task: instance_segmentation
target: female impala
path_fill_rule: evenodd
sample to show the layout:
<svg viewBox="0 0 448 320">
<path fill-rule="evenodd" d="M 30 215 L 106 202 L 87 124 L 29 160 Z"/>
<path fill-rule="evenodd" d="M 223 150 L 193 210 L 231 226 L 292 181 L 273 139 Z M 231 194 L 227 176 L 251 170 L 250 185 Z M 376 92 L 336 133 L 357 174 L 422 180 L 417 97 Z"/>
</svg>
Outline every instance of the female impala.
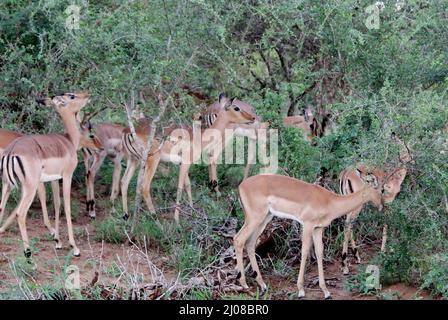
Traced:
<svg viewBox="0 0 448 320">
<path fill-rule="evenodd" d="M 340 183 L 340 194 L 347 195 L 363 188 L 363 178 L 367 175 L 373 175 L 382 187 L 384 191 L 384 201 L 387 205 L 392 202 L 400 191 L 402 182 L 404 181 L 407 172 L 406 163 L 411 162 L 411 157 L 407 148 L 403 147 L 400 153 L 400 161 L 402 165 L 398 167 L 384 170 L 359 164 L 354 169 L 348 168 L 341 172 L 339 179 Z M 351 242 L 352 251 L 356 258 L 356 263 L 361 263 L 361 259 L 353 235 L 352 226 L 354 221 L 361 211 L 363 206 L 360 206 L 347 215 L 344 231 L 344 239 L 342 255 L 342 270 L 345 275 L 349 274 L 348 261 L 348 250 L 349 242 Z M 383 234 L 382 238 L 381 251 L 384 253 L 387 239 L 387 223 L 383 228 Z M 393 133 L 392 137 L 397 142 L 403 144 Z"/>
<path fill-rule="evenodd" d="M 86 174 L 86 187 L 87 191 L 86 204 L 86 208 L 89 215 L 92 219 L 96 217 L 95 208 L 94 181 L 97 173 L 107 156 L 114 162 L 114 167 L 110 200 L 114 211 L 115 200 L 119 192 L 119 183 L 121 172 L 121 162 L 124 156 L 121 138 L 124 128 L 118 124 L 106 123 L 95 124 L 95 132 L 103 148 L 102 150 L 96 151 L 86 147 L 82 148 L 84 158 L 84 162 Z M 92 127 L 88 121 L 88 125 L 91 129 Z"/>
<path fill-rule="evenodd" d="M 176 206 L 174 214 L 175 221 L 179 222 L 179 206 L 184 186 L 186 188 L 190 202 L 192 205 L 191 192 L 191 187 L 188 173 L 190 165 L 199 160 L 202 152 L 206 152 L 211 163 L 215 163 L 219 153 L 215 152 L 212 156 L 211 151 L 216 151 L 217 146 L 216 135 L 221 139 L 219 142 L 220 152 L 225 144 L 222 143 L 225 129 L 231 124 L 251 124 L 255 121 L 255 117 L 240 108 L 240 101 L 233 99 L 224 99 L 220 96 L 221 109 L 216 119 L 211 127 L 201 131 L 201 139 L 195 139 L 191 134 L 192 130 L 179 129 L 175 130 L 171 133 L 170 138 L 161 143 L 155 139 L 148 157 L 143 180 L 142 189 L 142 193 L 149 210 L 153 213 L 155 212 L 150 193 L 150 189 L 151 183 L 160 160 L 167 162 L 171 162 L 180 165 L 177 190 Z M 128 163 L 125 174 L 123 175 L 121 188 L 123 200 L 124 218 L 128 218 L 127 195 L 128 186 L 138 164 L 138 161 L 141 157 L 141 148 L 136 140 L 139 139 L 145 146 L 147 142 L 148 133 L 150 129 L 150 122 L 143 122 L 136 130 L 137 138 L 133 137 L 130 130 L 125 130 L 123 134 L 123 145 L 126 151 L 128 158 Z M 187 150 L 181 156 L 178 154 L 179 146 L 183 146 L 182 150 Z M 194 152 L 198 150 L 201 152 Z"/>
<path fill-rule="evenodd" d="M 229 124 L 226 129 L 230 129 L 234 130 L 234 136 L 247 137 L 249 140 L 249 144 L 253 146 L 253 152 L 248 151 L 248 157 L 246 167 L 245 167 L 243 180 L 249 176 L 250 169 L 255 159 L 255 146 L 257 139 L 257 129 L 267 129 L 269 125 L 267 122 L 261 123 L 259 122 L 259 118 L 256 114 L 253 107 L 249 104 L 242 101 L 238 101 L 238 105 L 240 109 L 249 114 L 254 116 L 255 120 L 254 124 Z M 223 93 L 221 93 L 217 102 L 214 103 L 209 106 L 206 113 L 199 115 L 198 120 L 200 120 L 203 128 L 211 128 L 213 124 L 216 120 L 221 109 L 221 103 L 225 103 L 228 99 Z M 218 185 L 217 170 L 216 164 L 210 162 L 209 169 L 209 186 L 210 190 L 220 196 L 220 193 Z M 226 145 L 231 140 L 225 142 Z"/>
<path fill-rule="evenodd" d="M 79 112 L 89 101 L 89 93 L 85 92 L 67 93 L 63 95 L 42 100 L 47 105 L 52 104 L 63 120 L 66 134 L 29 135 L 17 138 L 5 149 L 1 160 L 3 189 L 2 190 L 2 199 L 10 189 L 21 185 L 21 195 L 19 203 L 15 210 L 23 242 L 26 257 L 30 257 L 29 241 L 26 228 L 26 215 L 38 188 L 41 182 L 63 179 L 64 212 L 66 216 L 69 240 L 75 256 L 79 256 L 80 252 L 75 243 L 72 226 L 70 202 L 70 196 L 72 176 L 77 164 L 77 151 L 80 141 L 80 134 L 76 119 Z M 56 229 L 55 240 L 59 243 L 59 235 L 58 222 L 56 222 Z"/>
<path fill-rule="evenodd" d="M 236 254 L 239 282 L 244 288 L 248 288 L 245 278 L 243 260 L 243 249 L 246 244 L 248 255 L 252 269 L 256 274 L 256 281 L 263 290 L 267 288 L 262 278 L 255 256 L 255 247 L 257 239 L 274 216 L 296 220 L 303 226 L 302 237 L 301 262 L 297 284 L 300 298 L 305 297 L 304 286 L 304 276 L 306 263 L 312 239 L 313 239 L 318 265 L 319 279 L 319 285 L 323 292 L 326 299 L 330 299 L 330 293 L 326 288 L 323 269 L 323 247 L 322 238 L 323 228 L 329 225 L 333 220 L 346 214 L 361 205 L 370 201 L 381 210 L 382 206 L 381 192 L 376 189 L 377 183 L 375 179 L 371 180 L 374 187 L 366 186 L 358 192 L 345 196 L 338 195 L 319 186 L 281 175 L 259 175 L 248 178 L 239 185 L 239 193 L 241 204 L 245 214 L 245 223 L 234 239 L 234 245 Z"/>
<path fill-rule="evenodd" d="M 89 150 L 100 151 L 102 148 L 101 144 L 95 135 L 92 133 L 91 128 L 85 127 L 81 125 L 80 147 L 85 148 L 89 148 Z M 56 232 L 53 228 L 48 217 L 48 212 L 46 204 L 46 193 L 44 184 L 40 183 L 37 190 L 38 195 L 41 205 L 43 215 L 44 223 L 52 236 L 54 236 Z M 9 144 L 17 138 L 23 136 L 23 134 L 8 130 L 0 129 L 0 160 L 3 152 Z M 60 198 L 59 193 L 59 182 L 55 180 L 56 181 L 51 181 L 52 187 L 56 221 L 59 221 Z M 1 199 L 0 206 L 0 223 L 2 222 L 5 208 L 10 193 L 5 193 L 5 199 Z M 14 221 L 15 215 L 13 211 L 5 223 L 0 229 L 0 234 L 5 232 L 10 225 Z"/>
</svg>

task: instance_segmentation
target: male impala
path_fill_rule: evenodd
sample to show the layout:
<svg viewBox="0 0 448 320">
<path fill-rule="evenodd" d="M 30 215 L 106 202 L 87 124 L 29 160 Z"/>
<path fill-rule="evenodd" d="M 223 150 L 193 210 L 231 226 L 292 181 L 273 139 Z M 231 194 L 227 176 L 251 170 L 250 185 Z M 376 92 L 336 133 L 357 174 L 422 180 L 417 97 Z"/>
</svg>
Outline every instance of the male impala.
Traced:
<svg viewBox="0 0 448 320">
<path fill-rule="evenodd" d="M 256 154 L 255 151 L 255 147 L 257 139 L 257 129 L 267 129 L 270 124 L 266 122 L 262 123 L 259 122 L 259 118 L 254 111 L 253 107 L 249 104 L 242 101 L 238 101 L 238 106 L 247 113 L 254 116 L 255 120 L 254 124 L 239 124 L 231 123 L 225 128 L 234 130 L 234 136 L 247 137 L 249 140 L 249 145 L 253 145 L 252 149 L 249 149 L 247 163 L 244 172 L 243 180 L 249 176 L 251 166 L 254 162 Z M 212 104 L 207 108 L 207 112 L 199 116 L 197 120 L 201 120 L 202 124 L 204 128 L 211 128 L 213 124 L 216 120 L 221 109 L 221 103 L 224 103 L 228 100 L 222 92 L 219 97 L 219 101 Z M 217 167 L 215 163 L 210 163 L 209 168 L 209 187 L 212 192 L 216 192 L 219 197 L 220 193 L 218 185 L 217 171 Z M 232 140 L 225 141 L 225 146 Z"/>
<path fill-rule="evenodd" d="M 96 216 L 95 207 L 94 183 L 96 174 L 102 165 L 106 157 L 108 157 L 114 162 L 114 167 L 110 200 L 114 211 L 115 200 L 119 192 L 119 186 L 121 171 L 121 162 L 124 156 L 121 138 L 124 128 L 118 124 L 106 123 L 95 124 L 95 132 L 103 148 L 102 150 L 98 151 L 93 150 L 90 148 L 82 148 L 84 158 L 84 162 L 86 174 L 87 195 L 86 200 L 86 208 L 89 215 L 92 219 Z M 84 122 L 87 122 L 89 127 L 91 127 L 91 123 L 85 120 Z"/>
<path fill-rule="evenodd" d="M 65 134 L 30 135 L 17 138 L 5 149 L 1 160 L 3 189 L 2 190 L 2 197 L 12 189 L 21 185 L 21 195 L 18 205 L 15 210 L 18 220 L 19 227 L 23 242 L 26 258 L 31 256 L 29 241 L 26 226 L 26 216 L 40 183 L 55 180 L 63 179 L 64 212 L 66 216 L 69 240 L 72 247 L 74 256 L 79 256 L 80 252 L 74 240 L 71 217 L 70 196 L 72 176 L 77 164 L 77 151 L 81 137 L 76 119 L 79 112 L 89 101 L 89 93 L 85 92 L 67 93 L 63 95 L 45 99 L 41 101 L 47 105 L 52 104 L 56 110 L 61 115 L 65 129 Z M 58 221 L 56 221 L 56 229 L 55 240 L 59 242 L 59 236 Z"/>
<path fill-rule="evenodd" d="M 358 192 L 345 196 L 338 195 L 319 186 L 311 184 L 289 177 L 278 175 L 257 175 L 244 180 L 239 187 L 239 196 L 245 215 L 244 225 L 234 238 L 234 245 L 236 254 L 239 282 L 244 288 L 248 288 L 245 278 L 243 259 L 243 251 L 246 246 L 251 266 L 256 275 L 256 281 L 263 291 L 267 288 L 263 280 L 255 256 L 255 248 L 257 239 L 274 216 L 296 220 L 303 226 L 302 235 L 301 262 L 297 284 L 300 298 L 305 297 L 304 284 L 304 276 L 307 259 L 312 240 L 314 245 L 318 265 L 319 285 L 323 292 L 325 299 L 329 299 L 331 296 L 325 285 L 323 266 L 323 245 L 322 240 L 323 228 L 329 225 L 333 220 L 346 214 L 361 205 L 369 201 L 382 210 L 381 192 L 375 188 L 378 186 L 376 180 L 371 177 L 367 177 L 374 187 L 367 185 Z"/>
<path fill-rule="evenodd" d="M 348 168 L 342 171 L 339 178 L 340 184 L 340 193 L 346 195 L 362 189 L 364 184 L 363 177 L 367 175 L 373 175 L 383 187 L 384 193 L 384 202 L 388 204 L 393 201 L 400 191 L 401 185 L 407 173 L 406 163 L 411 162 L 411 157 L 407 148 L 403 148 L 400 153 L 400 158 L 401 166 L 384 170 L 359 164 L 354 168 Z M 342 257 L 342 266 L 343 274 L 349 274 L 348 261 L 348 250 L 349 242 L 351 242 L 352 251 L 356 258 L 356 263 L 361 263 L 361 259 L 353 235 L 352 226 L 354 221 L 361 211 L 363 206 L 361 205 L 347 215 L 344 231 L 344 239 Z M 387 224 L 384 224 L 381 249 L 384 253 L 387 239 Z M 402 144 L 402 143 L 393 133 L 393 139 Z"/>
<path fill-rule="evenodd" d="M 192 204 L 191 187 L 188 172 L 191 164 L 199 160 L 202 152 L 207 152 L 211 163 L 216 163 L 217 158 L 216 145 L 217 141 L 215 141 L 216 133 L 218 133 L 221 139 L 220 144 L 220 152 L 225 144 L 222 143 L 225 129 L 231 124 L 252 124 L 255 120 L 254 116 L 244 111 L 240 106 L 241 102 L 235 99 L 224 99 L 221 94 L 220 99 L 221 108 L 216 119 L 211 127 L 201 131 L 201 139 L 195 139 L 192 135 L 192 130 L 179 129 L 174 131 L 170 134 L 170 138 L 162 142 L 155 139 L 152 145 L 147 162 L 142 185 L 142 194 L 149 209 L 153 214 L 155 211 L 150 193 L 150 188 L 152 180 L 160 160 L 164 162 L 171 162 L 180 165 L 177 190 L 176 206 L 174 214 L 175 221 L 179 222 L 179 206 L 184 186 L 187 189 L 190 205 Z M 128 186 L 137 166 L 142 153 L 137 138 L 141 141 L 144 146 L 147 142 L 148 133 L 150 129 L 150 122 L 142 120 L 140 124 L 136 129 L 136 139 L 132 134 L 129 129 L 124 131 L 123 136 L 123 145 L 128 156 L 128 160 L 127 167 L 122 179 L 121 190 L 122 192 L 124 215 L 125 220 L 128 216 L 127 195 Z M 180 145 L 185 152 L 181 157 L 178 153 Z M 213 148 L 215 152 L 213 155 L 209 153 Z M 194 152 L 198 150 L 201 152 Z"/>
<path fill-rule="evenodd" d="M 81 125 L 80 147 L 87 148 L 90 150 L 99 151 L 102 147 L 99 141 L 89 128 L 82 126 Z M 44 223 L 52 236 L 54 236 L 56 231 L 52 226 L 48 217 L 48 212 L 46 204 L 46 193 L 44 184 L 40 183 L 37 190 L 38 196 L 40 201 L 43 214 Z M 23 136 L 23 134 L 8 130 L 0 129 L 0 160 L 3 152 L 9 144 L 17 138 Z M 55 180 L 51 181 L 53 193 L 53 196 L 56 220 L 59 221 L 60 198 L 59 193 L 59 182 Z M 2 222 L 5 211 L 4 210 L 9 196 L 9 192 L 4 195 L 6 199 L 1 199 L 0 206 L 0 223 Z M 5 223 L 0 229 L 0 234 L 4 232 L 14 220 L 15 216 L 13 211 Z"/>
</svg>

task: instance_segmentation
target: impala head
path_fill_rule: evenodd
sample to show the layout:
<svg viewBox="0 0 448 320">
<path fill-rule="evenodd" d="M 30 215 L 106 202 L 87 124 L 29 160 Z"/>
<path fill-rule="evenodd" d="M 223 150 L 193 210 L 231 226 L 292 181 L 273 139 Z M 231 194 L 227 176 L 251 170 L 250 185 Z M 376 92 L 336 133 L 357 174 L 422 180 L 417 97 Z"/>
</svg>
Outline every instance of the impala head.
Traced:
<svg viewBox="0 0 448 320">
<path fill-rule="evenodd" d="M 312 121 L 314 117 L 313 113 L 310 106 L 309 105 L 305 105 L 304 110 L 303 108 L 303 113 L 305 121 L 308 122 Z"/>
<path fill-rule="evenodd" d="M 356 170 L 357 175 L 358 175 L 362 180 L 365 184 L 365 188 L 364 190 L 370 198 L 370 200 L 373 204 L 373 205 L 379 209 L 379 211 L 382 211 L 383 207 L 384 200 L 382 194 L 382 188 L 376 176 L 370 173 L 363 173 L 357 169 Z"/>
<path fill-rule="evenodd" d="M 81 123 L 80 126 L 81 132 L 80 143 L 80 147 L 88 148 L 95 151 L 99 151 L 103 150 L 103 147 L 100 141 L 95 134 L 94 131 L 92 124 L 88 121 L 85 123 Z"/>
<path fill-rule="evenodd" d="M 82 91 L 84 92 L 65 93 L 61 95 L 56 96 L 49 98 L 39 99 L 35 99 L 38 103 L 46 105 L 46 106 L 53 105 L 58 112 L 62 115 L 72 114 L 76 116 L 79 122 L 80 122 L 78 115 L 81 110 L 89 101 L 90 97 L 90 93 L 86 91 Z"/>
<path fill-rule="evenodd" d="M 393 201 L 400 191 L 402 182 L 404 181 L 407 172 L 407 168 L 402 167 L 392 171 L 386 178 L 386 180 L 383 186 L 383 198 L 385 203 L 390 203 Z"/>
<path fill-rule="evenodd" d="M 219 104 L 221 108 L 221 112 L 226 112 L 226 115 L 231 123 L 241 123 L 250 124 L 254 123 L 258 119 L 251 106 L 248 104 L 234 98 L 228 99 L 222 92 L 219 96 Z"/>
</svg>

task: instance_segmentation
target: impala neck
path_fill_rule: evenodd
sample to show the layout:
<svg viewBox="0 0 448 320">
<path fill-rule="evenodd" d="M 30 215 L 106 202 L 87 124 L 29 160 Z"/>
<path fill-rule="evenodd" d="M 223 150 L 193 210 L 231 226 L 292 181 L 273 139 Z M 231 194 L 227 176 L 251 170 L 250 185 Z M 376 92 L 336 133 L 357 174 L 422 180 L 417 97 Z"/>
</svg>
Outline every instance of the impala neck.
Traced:
<svg viewBox="0 0 448 320">
<path fill-rule="evenodd" d="M 333 200 L 329 203 L 331 210 L 329 214 L 332 220 L 341 217 L 358 208 L 371 200 L 371 196 L 368 188 L 364 188 L 357 192 L 347 195 L 342 195 L 334 194 Z"/>
<path fill-rule="evenodd" d="M 225 128 L 229 125 L 230 121 L 227 118 L 225 113 L 227 112 L 223 110 L 220 112 L 219 112 L 215 121 L 213 124 L 210 128 L 212 128 L 221 132 L 224 132 Z"/>
<path fill-rule="evenodd" d="M 67 135 L 77 151 L 79 147 L 81 136 L 76 119 L 76 117 L 72 114 L 61 114 L 62 119 L 64 124 L 65 132 L 66 136 Z"/>
</svg>

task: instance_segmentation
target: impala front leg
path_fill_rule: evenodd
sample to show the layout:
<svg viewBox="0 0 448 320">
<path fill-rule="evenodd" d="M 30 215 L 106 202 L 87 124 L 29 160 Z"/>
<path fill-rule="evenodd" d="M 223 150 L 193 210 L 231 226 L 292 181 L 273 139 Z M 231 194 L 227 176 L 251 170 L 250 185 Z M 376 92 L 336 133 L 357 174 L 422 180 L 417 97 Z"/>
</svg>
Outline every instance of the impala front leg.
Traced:
<svg viewBox="0 0 448 320">
<path fill-rule="evenodd" d="M 381 248 L 381 252 L 385 252 L 386 250 L 387 234 L 388 230 L 388 226 L 386 223 L 383 228 L 382 241 Z"/>
<path fill-rule="evenodd" d="M 314 244 L 317 261 L 318 267 L 319 285 L 322 290 L 324 293 L 324 298 L 327 299 L 331 299 L 331 295 L 326 286 L 325 282 L 323 266 L 323 243 L 322 239 L 323 233 L 323 228 L 316 228 L 313 232 L 313 242 Z"/>
<path fill-rule="evenodd" d="M 59 235 L 60 225 L 60 208 L 61 204 L 60 199 L 60 189 L 59 180 L 56 180 L 51 182 L 52 191 L 53 195 L 54 206 L 55 216 L 55 229 L 54 240 L 56 243 L 55 248 L 57 249 L 61 249 L 62 247 L 62 243 L 60 239 L 60 233 Z"/>
<path fill-rule="evenodd" d="M 174 214 L 174 219 L 177 224 L 179 224 L 179 214 L 180 208 L 179 210 L 180 203 L 182 199 L 183 188 L 184 188 L 186 176 L 187 176 L 190 165 L 191 164 L 183 163 L 180 166 L 178 184 L 177 191 L 176 204 Z"/>
<path fill-rule="evenodd" d="M 305 296 L 304 285 L 304 277 L 306 266 L 306 264 L 310 248 L 311 247 L 312 237 L 313 228 L 310 226 L 304 225 L 306 226 L 303 226 L 302 236 L 302 240 L 301 259 L 300 268 L 297 282 L 298 292 L 298 298 L 304 298 Z"/>
<path fill-rule="evenodd" d="M 64 207 L 66 218 L 68 232 L 69 242 L 73 249 L 73 255 L 79 257 L 80 255 L 80 251 L 76 245 L 74 237 L 72 222 L 71 215 L 71 193 L 70 195 L 71 190 L 72 174 L 66 174 L 63 178 L 63 189 Z"/>
<path fill-rule="evenodd" d="M 46 192 L 44 183 L 39 183 L 37 191 L 38 195 L 41 205 L 43 216 L 44 224 L 47 228 L 52 236 L 54 237 L 55 231 L 55 230 L 51 225 L 48 215 L 48 212 L 46 204 Z"/>
<path fill-rule="evenodd" d="M 216 193 L 216 196 L 220 198 L 221 194 L 219 190 L 217 172 L 217 167 L 216 163 L 212 157 L 211 155 L 209 158 L 210 162 L 209 167 L 209 182 L 208 186 L 210 190 L 212 193 Z"/>
</svg>

